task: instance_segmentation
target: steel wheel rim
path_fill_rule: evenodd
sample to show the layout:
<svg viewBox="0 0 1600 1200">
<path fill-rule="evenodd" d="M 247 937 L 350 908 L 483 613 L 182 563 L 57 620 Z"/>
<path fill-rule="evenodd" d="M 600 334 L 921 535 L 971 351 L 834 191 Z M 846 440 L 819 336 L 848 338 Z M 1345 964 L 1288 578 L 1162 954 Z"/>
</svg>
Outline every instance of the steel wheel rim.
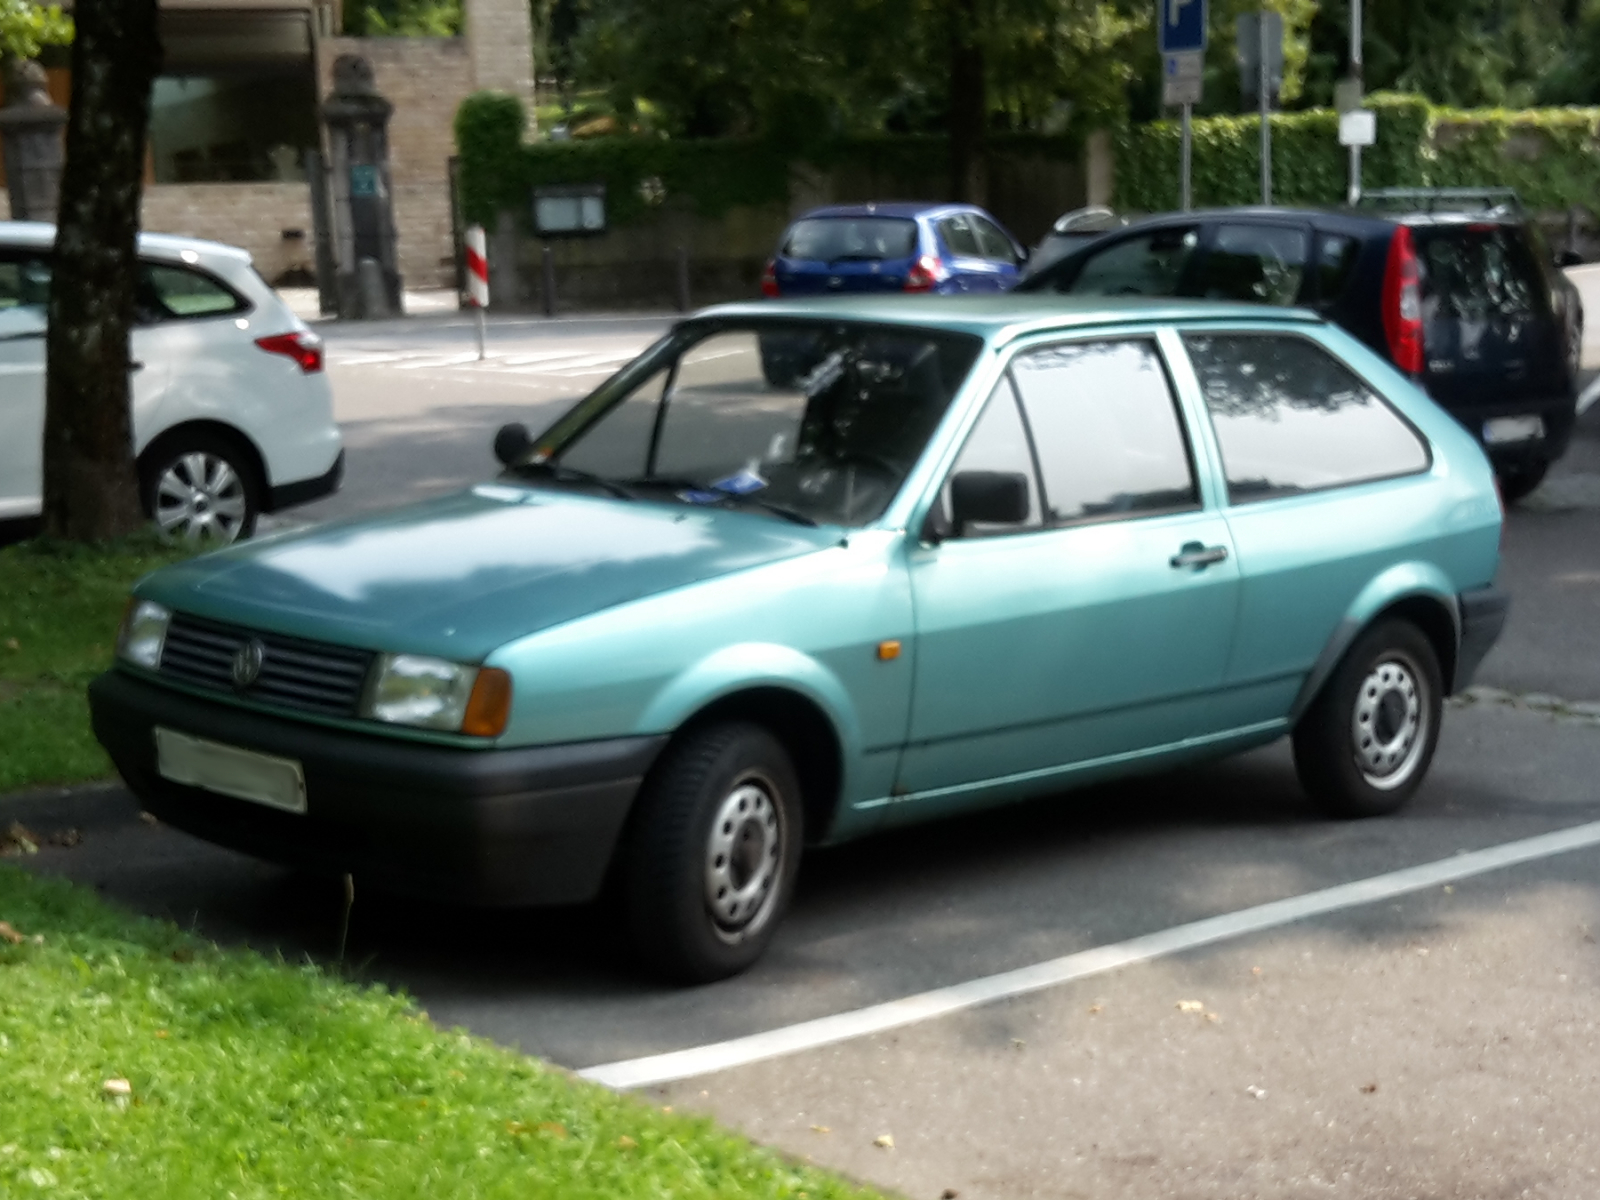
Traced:
<svg viewBox="0 0 1600 1200">
<path fill-rule="evenodd" d="M 705 900 L 715 934 L 724 943 L 734 945 L 756 934 L 769 922 L 777 903 L 785 848 L 786 824 L 776 787 L 762 775 L 742 775 L 719 804 L 707 839 L 704 869 Z"/>
<path fill-rule="evenodd" d="M 228 544 L 237 539 L 243 529 L 248 512 L 248 503 L 243 479 L 225 458 L 203 451 L 191 451 L 173 460 L 158 478 L 155 493 L 154 512 L 156 523 L 163 533 L 175 539 L 196 543 Z"/>
<path fill-rule="evenodd" d="M 1359 687 L 1350 723 L 1355 761 L 1367 785 L 1380 790 L 1391 790 L 1401 787 L 1414 776 L 1427 745 L 1431 716 L 1423 673 L 1409 657 L 1390 651 L 1373 665 Z"/>
</svg>

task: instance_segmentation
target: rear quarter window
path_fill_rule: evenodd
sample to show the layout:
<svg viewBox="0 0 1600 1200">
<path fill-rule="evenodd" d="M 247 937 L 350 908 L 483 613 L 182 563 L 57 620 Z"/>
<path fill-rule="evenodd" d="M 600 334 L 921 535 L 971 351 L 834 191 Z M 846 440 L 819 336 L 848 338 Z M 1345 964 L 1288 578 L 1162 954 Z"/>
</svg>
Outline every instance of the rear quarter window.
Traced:
<svg viewBox="0 0 1600 1200">
<path fill-rule="evenodd" d="M 165 320 L 229 315 L 247 310 L 249 306 L 240 296 L 210 276 L 184 267 L 146 262 L 141 265 L 136 298 L 142 315 L 151 320 Z"/>
<path fill-rule="evenodd" d="M 1238 504 L 1417 473 L 1431 466 L 1429 449 L 1419 434 L 1379 395 L 1331 353 L 1303 336 L 1263 334 L 1188 334 L 1183 339 L 1198 378 L 1222 454 L 1230 503 Z"/>
</svg>

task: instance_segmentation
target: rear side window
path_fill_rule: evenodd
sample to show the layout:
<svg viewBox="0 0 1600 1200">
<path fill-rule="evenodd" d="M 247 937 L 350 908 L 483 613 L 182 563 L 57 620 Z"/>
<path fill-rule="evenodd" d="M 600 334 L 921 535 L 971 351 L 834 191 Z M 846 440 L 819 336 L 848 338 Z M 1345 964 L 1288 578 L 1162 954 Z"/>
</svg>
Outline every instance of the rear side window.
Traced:
<svg viewBox="0 0 1600 1200">
<path fill-rule="evenodd" d="M 1424 320 L 1484 320 L 1492 318 L 1531 318 L 1537 313 L 1535 300 L 1540 284 L 1537 266 L 1524 246 L 1506 228 L 1491 226 L 1477 228 L 1437 229 L 1418 233 L 1422 266 Z"/>
<path fill-rule="evenodd" d="M 880 217 L 805 218 L 791 227 L 780 253 L 783 257 L 811 261 L 876 261 L 906 258 L 914 255 L 918 234 L 914 222 L 905 219 Z"/>
<path fill-rule="evenodd" d="M 974 216 L 969 218 L 984 258 L 995 261 L 1015 264 L 1018 260 L 1018 256 L 1013 245 L 1007 236 L 992 223 L 980 217 Z"/>
<path fill-rule="evenodd" d="M 184 268 L 162 264 L 142 263 L 137 293 L 138 304 L 145 318 L 156 320 L 224 315 L 242 311 L 249 307 L 239 296 L 209 276 Z"/>
<path fill-rule="evenodd" d="M 1201 288 L 1203 297 L 1282 306 L 1294 303 L 1299 295 L 1306 271 L 1308 236 L 1306 230 L 1268 225 L 1224 225 L 1218 227 L 1205 260 Z"/>
<path fill-rule="evenodd" d="M 1186 441 L 1163 365 L 1153 343 L 1132 340 L 1064 345 L 1018 355 L 1011 369 L 1039 458 L 1045 506 L 1050 520 L 1059 522 L 1142 514 L 1193 506 L 1199 502 Z"/>
<path fill-rule="evenodd" d="M 1088 258 L 1070 283 L 1060 289 L 1075 294 L 1094 296 L 1137 295 L 1150 296 L 1176 295 L 1183 272 L 1198 244 L 1198 232 L 1193 226 L 1174 229 L 1164 229 L 1123 239 Z"/>
<path fill-rule="evenodd" d="M 1242 503 L 1419 472 L 1430 466 L 1429 450 L 1418 434 L 1377 394 L 1333 356 L 1307 338 L 1282 335 L 1207 335 L 1184 336 L 1212 420 L 1224 464 L 1230 503 Z"/>
<path fill-rule="evenodd" d="M 941 237 L 953 255 L 969 257 L 982 257 L 983 254 L 975 231 L 967 216 L 959 214 L 939 221 L 938 226 Z"/>
<path fill-rule="evenodd" d="M 1317 272 L 1319 301 L 1324 304 L 1335 302 L 1341 297 L 1353 274 L 1360 244 L 1354 238 L 1331 234 L 1322 234 L 1317 239 Z"/>
</svg>

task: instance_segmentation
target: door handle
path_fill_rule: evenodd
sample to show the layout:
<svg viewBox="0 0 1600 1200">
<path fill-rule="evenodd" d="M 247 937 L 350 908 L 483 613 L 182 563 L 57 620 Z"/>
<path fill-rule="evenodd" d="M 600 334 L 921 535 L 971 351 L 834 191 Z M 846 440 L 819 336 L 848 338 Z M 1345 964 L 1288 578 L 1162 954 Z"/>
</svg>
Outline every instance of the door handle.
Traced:
<svg viewBox="0 0 1600 1200">
<path fill-rule="evenodd" d="M 1170 558 L 1170 564 L 1174 569 L 1193 568 L 1201 568 L 1224 561 L 1229 556 L 1226 546 L 1205 546 L 1197 541 L 1184 544 L 1179 553 Z"/>
<path fill-rule="evenodd" d="M 130 361 L 128 364 L 129 373 L 141 371 L 145 365 L 142 361 Z"/>
</svg>

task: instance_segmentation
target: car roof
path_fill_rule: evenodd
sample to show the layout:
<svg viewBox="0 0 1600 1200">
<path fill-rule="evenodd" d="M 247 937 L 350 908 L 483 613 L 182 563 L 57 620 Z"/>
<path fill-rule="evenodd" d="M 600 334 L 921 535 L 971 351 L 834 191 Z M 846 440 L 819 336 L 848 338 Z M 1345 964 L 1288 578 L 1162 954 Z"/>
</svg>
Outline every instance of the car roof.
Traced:
<svg viewBox="0 0 1600 1200">
<path fill-rule="evenodd" d="M 1120 234 L 1138 229 L 1187 224 L 1198 220 L 1214 222 L 1232 218 L 1274 223 L 1314 223 L 1319 228 L 1336 232 L 1371 233 L 1380 228 L 1392 226 L 1400 218 L 1396 215 L 1337 208 L 1259 206 L 1220 207 L 1156 214 L 1135 220 L 1125 228 L 1107 231 Z"/>
<path fill-rule="evenodd" d="M 947 212 L 980 212 L 985 211 L 973 205 L 947 202 L 897 201 L 893 202 L 877 202 L 824 206 L 804 212 L 799 219 L 878 216 L 902 218 L 909 218 Z"/>
<path fill-rule="evenodd" d="M 801 300 L 776 299 L 720 305 L 697 312 L 690 320 L 782 318 L 828 318 L 866 323 L 928 327 L 975 335 L 1000 345 L 1035 332 L 1084 329 L 1135 322 L 1166 323 L 1231 320 L 1293 324 L 1323 324 L 1322 318 L 1309 310 L 1230 302 L 1126 297 L 1111 298 L 1007 293 L 984 296 L 832 296 Z"/>
<path fill-rule="evenodd" d="M 178 258 L 185 250 L 204 256 L 214 256 L 249 261 L 249 252 L 241 248 L 207 240 L 177 235 L 141 232 L 138 238 L 138 253 Z M 0 221 L 0 247 L 50 248 L 54 243 L 56 230 L 54 224 L 43 222 Z"/>
</svg>

